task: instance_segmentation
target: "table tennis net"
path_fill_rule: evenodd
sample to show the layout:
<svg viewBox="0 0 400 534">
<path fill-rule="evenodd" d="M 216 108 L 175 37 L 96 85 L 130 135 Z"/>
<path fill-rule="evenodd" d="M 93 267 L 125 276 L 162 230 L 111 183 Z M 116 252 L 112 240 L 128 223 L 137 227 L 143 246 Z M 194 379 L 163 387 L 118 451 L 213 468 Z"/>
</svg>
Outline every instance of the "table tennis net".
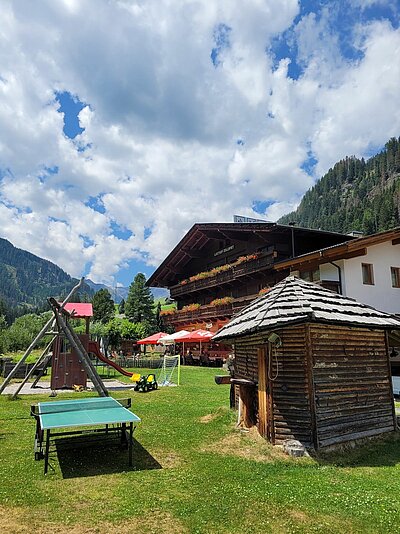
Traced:
<svg viewBox="0 0 400 534">
<path fill-rule="evenodd" d="M 45 403 L 39 403 L 39 414 L 63 413 L 71 411 L 78 411 L 95 409 L 96 410 L 110 409 L 111 408 L 122 407 L 120 403 L 112 398 L 108 397 L 106 398 L 88 399 L 82 400 L 64 401 L 60 401 Z"/>
</svg>

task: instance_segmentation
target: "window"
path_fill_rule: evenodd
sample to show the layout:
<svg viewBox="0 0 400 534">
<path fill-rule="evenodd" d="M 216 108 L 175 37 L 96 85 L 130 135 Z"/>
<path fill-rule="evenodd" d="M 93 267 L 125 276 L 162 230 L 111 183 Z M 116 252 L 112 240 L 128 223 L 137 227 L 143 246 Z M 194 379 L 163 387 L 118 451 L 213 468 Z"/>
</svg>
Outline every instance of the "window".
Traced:
<svg viewBox="0 0 400 534">
<path fill-rule="evenodd" d="M 400 288 L 400 268 L 398 267 L 391 267 L 391 271 L 392 287 L 396 288 Z"/>
<path fill-rule="evenodd" d="M 373 269 L 373 265 L 372 264 L 368 264 L 362 263 L 362 276 L 363 284 L 368 285 L 374 285 Z"/>
<path fill-rule="evenodd" d="M 300 272 L 300 278 L 306 281 L 315 282 L 321 281 L 320 280 L 320 274 L 319 267 L 318 269 L 311 271 L 306 271 Z"/>
</svg>

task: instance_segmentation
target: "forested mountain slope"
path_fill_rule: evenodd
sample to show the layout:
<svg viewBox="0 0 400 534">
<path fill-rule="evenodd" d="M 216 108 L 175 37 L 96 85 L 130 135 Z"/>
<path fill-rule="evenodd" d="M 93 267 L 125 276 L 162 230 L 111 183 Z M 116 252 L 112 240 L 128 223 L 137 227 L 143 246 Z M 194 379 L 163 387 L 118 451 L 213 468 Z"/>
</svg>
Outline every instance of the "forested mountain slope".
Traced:
<svg viewBox="0 0 400 534">
<path fill-rule="evenodd" d="M 305 194 L 297 210 L 282 217 L 278 222 L 284 224 L 294 221 L 300 226 L 347 233 L 353 230 L 357 230 L 367 234 L 383 231 L 400 225 L 400 137 L 390 139 L 386 144 L 384 150 L 366 161 L 352 156 L 338 162 Z"/>
<path fill-rule="evenodd" d="M 7 240 L 0 238 L 0 298 L 10 307 L 22 306 L 32 308 L 43 308 L 46 304 L 46 298 L 50 296 L 60 297 L 66 295 L 78 281 L 72 278 L 59 267 L 51 262 L 38 257 L 26 251 L 16 248 Z M 93 293 L 86 283 L 81 292 Z"/>
</svg>

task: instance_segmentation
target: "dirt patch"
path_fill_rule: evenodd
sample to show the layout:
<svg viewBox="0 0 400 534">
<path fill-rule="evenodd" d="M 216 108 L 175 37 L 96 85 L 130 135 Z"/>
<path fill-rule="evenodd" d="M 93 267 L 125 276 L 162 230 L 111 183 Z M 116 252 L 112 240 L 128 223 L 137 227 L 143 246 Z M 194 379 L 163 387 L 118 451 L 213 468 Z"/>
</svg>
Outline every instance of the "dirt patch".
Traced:
<svg viewBox="0 0 400 534">
<path fill-rule="evenodd" d="M 170 469 L 179 467 L 182 463 L 182 458 L 176 452 L 172 451 L 153 451 L 153 456 L 156 461 L 161 465 L 162 469 Z"/>
<path fill-rule="evenodd" d="M 168 534 L 187 534 L 189 531 L 180 521 L 169 514 L 165 512 L 151 512 L 144 519 L 140 519 L 140 525 L 136 524 L 136 531 L 145 534 L 161 534 L 159 533 Z M 126 533 L 130 533 L 134 531 L 131 524 L 131 529 L 126 531 Z M 115 530 L 115 534 L 122 531 L 118 530 Z M 124 530 L 122 534 L 126 534 Z"/>
<path fill-rule="evenodd" d="M 208 414 L 199 418 L 199 422 L 202 423 L 208 423 L 214 420 L 218 417 L 218 414 L 214 413 L 215 414 Z"/>
<path fill-rule="evenodd" d="M 220 417 L 225 416 L 227 412 L 227 408 L 222 408 L 217 409 L 217 411 L 213 413 L 207 414 L 203 416 L 198 419 L 199 422 L 205 424 L 209 423 L 219 418 Z"/>
<path fill-rule="evenodd" d="M 274 447 L 263 438 L 259 434 L 255 426 L 247 432 L 237 430 L 229 434 L 214 444 L 209 444 L 201 450 L 204 452 L 213 452 L 213 453 L 236 456 L 262 462 L 274 461 L 280 459 L 288 460 L 288 456 L 278 447 Z"/>
<path fill-rule="evenodd" d="M 144 534 L 150 534 L 162 532 L 166 534 L 186 534 L 188 531 L 181 522 L 168 513 L 154 511 L 137 518 L 121 521 L 116 524 L 109 522 L 102 522 L 92 526 L 81 524 L 63 524 L 43 521 L 32 516 L 32 511 L 25 510 L 21 508 L 7 508 L 0 505 L 0 530 L 11 534 L 29 534 L 33 532 L 36 534 L 68 534 L 129 534 L 133 532 L 140 532 Z"/>
<path fill-rule="evenodd" d="M 289 514 L 295 521 L 300 522 L 305 522 L 310 521 L 310 520 L 309 516 L 305 513 L 299 510 L 291 510 L 290 509 Z"/>
<path fill-rule="evenodd" d="M 345 532 L 348 534 L 365 531 L 362 525 L 355 522 L 350 519 L 339 516 L 323 514 L 311 514 L 298 510 L 293 509 L 288 511 L 288 517 L 297 525 L 307 528 L 306 525 L 310 525 L 310 530 L 315 531 L 324 532 L 327 534 L 333 534 L 339 532 Z"/>
</svg>

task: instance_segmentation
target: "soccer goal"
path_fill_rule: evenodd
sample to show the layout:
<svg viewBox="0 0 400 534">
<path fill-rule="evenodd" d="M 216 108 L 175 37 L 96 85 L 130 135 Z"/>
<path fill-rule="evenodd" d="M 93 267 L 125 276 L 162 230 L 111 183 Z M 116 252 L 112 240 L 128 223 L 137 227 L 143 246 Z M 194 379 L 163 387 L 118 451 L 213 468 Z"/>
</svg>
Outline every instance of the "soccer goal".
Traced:
<svg viewBox="0 0 400 534">
<path fill-rule="evenodd" d="M 159 376 L 157 380 L 159 386 L 176 386 L 180 384 L 180 355 L 173 356 L 165 355 L 162 362 Z"/>
</svg>

